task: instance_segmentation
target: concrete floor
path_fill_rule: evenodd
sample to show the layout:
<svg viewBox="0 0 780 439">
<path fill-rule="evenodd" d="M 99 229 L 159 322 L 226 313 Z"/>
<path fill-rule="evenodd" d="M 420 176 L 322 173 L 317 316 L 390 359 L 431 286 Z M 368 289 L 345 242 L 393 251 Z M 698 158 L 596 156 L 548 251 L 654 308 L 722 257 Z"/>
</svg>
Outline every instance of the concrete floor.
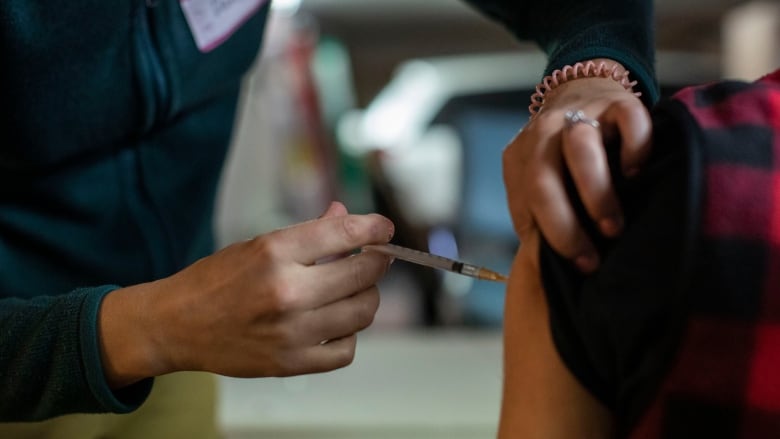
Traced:
<svg viewBox="0 0 780 439">
<path fill-rule="evenodd" d="M 253 380 L 221 378 L 221 398 L 219 418 L 227 439 L 270 438 L 288 439 L 369 438 L 384 439 L 495 438 L 500 405 L 501 365 L 501 335 L 494 331 L 369 331 L 359 336 L 358 349 L 354 363 L 346 368 L 325 374 L 279 379 L 261 379 Z"/>
</svg>

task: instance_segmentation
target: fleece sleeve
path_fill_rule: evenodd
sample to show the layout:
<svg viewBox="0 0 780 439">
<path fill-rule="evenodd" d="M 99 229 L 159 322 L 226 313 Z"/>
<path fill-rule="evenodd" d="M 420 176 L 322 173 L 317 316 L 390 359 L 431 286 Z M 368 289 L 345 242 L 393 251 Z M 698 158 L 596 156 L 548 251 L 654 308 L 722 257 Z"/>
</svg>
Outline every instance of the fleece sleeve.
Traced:
<svg viewBox="0 0 780 439">
<path fill-rule="evenodd" d="M 146 380 L 117 391 L 110 389 L 104 377 L 98 340 L 97 321 L 100 304 L 105 295 L 118 287 L 104 286 L 77 290 L 61 296 L 43 296 L 28 300 L 11 298 L 0 300 L 0 417 L 0 421 L 26 421 L 41 420 L 68 413 L 99 413 L 103 412 L 128 413 L 141 405 L 151 391 L 152 379 Z"/>
<path fill-rule="evenodd" d="M 594 1 L 562 0 L 465 0 L 482 12 L 506 26 L 518 39 L 535 42 L 549 56 L 546 74 L 565 65 L 588 59 L 603 57 L 617 60 L 631 72 L 631 78 L 638 80 L 638 88 L 643 94 L 643 100 L 648 105 L 655 103 L 659 96 L 654 66 L 654 51 L 653 0 L 598 0 Z"/>
</svg>

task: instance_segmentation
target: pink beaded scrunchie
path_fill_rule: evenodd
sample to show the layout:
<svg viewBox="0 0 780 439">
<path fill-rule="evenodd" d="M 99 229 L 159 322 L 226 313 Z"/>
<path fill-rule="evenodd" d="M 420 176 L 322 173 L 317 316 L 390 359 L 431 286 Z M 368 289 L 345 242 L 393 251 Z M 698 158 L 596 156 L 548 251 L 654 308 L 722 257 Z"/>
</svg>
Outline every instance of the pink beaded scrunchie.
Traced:
<svg viewBox="0 0 780 439">
<path fill-rule="evenodd" d="M 628 78 L 629 74 L 628 70 L 619 71 L 621 66 L 617 63 L 608 68 L 606 62 L 601 62 L 597 65 L 594 61 L 588 61 L 584 63 L 580 62 L 573 65 L 568 65 L 560 69 L 554 71 L 549 75 L 543 78 L 542 82 L 537 85 L 535 93 L 531 97 L 531 103 L 528 108 L 532 118 L 535 117 L 542 107 L 544 103 L 545 94 L 562 84 L 571 80 L 582 78 L 591 78 L 595 77 L 610 78 L 616 81 L 626 89 L 626 91 L 633 93 L 637 97 L 641 96 L 641 92 L 634 92 L 633 87 L 637 84 L 636 80 L 630 82 Z"/>
</svg>

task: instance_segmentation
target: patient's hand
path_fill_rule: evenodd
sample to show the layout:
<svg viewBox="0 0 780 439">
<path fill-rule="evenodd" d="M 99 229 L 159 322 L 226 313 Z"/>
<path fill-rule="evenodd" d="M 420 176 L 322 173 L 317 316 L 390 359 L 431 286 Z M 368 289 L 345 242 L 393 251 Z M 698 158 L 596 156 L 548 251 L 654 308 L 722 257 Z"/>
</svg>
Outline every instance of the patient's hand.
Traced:
<svg viewBox="0 0 780 439">
<path fill-rule="evenodd" d="M 541 283 L 539 267 L 539 233 L 529 233 L 515 258 L 507 287 L 504 324 L 504 373 L 503 398 L 499 431 L 499 438 L 546 439 L 600 439 L 613 437 L 613 421 L 610 412 L 579 384 L 560 359 L 553 343 L 549 324 L 547 303 Z"/>
<path fill-rule="evenodd" d="M 617 82 L 608 78 L 582 78 L 568 81 L 547 93 L 542 111 L 510 142 L 503 155 L 504 177 L 510 214 L 521 242 L 526 241 L 531 233 L 540 230 L 555 251 L 570 260 L 583 272 L 590 273 L 599 267 L 600 259 L 593 243 L 578 220 L 566 189 L 564 176 L 570 173 L 577 196 L 581 199 L 590 219 L 597 225 L 604 236 L 614 238 L 621 233 L 623 225 L 623 212 L 614 189 L 607 158 L 607 145 L 620 145 L 620 160 L 624 175 L 631 176 L 639 170 L 651 151 L 651 123 L 649 114 L 640 100 Z M 570 126 L 566 123 L 565 113 L 580 110 L 599 124 L 580 123 Z"/>
</svg>

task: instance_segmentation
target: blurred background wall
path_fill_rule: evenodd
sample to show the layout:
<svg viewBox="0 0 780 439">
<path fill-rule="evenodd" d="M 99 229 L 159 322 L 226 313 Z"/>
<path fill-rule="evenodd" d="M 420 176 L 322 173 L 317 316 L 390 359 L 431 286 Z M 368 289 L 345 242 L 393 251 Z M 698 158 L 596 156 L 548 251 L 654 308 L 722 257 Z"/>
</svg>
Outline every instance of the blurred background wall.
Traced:
<svg viewBox="0 0 780 439">
<path fill-rule="evenodd" d="M 529 46 L 515 40 L 503 29 L 474 11 L 461 0 L 301 0 L 298 12 L 314 17 L 322 33 L 341 39 L 351 54 L 358 105 L 363 106 L 387 83 L 399 63 L 410 58 L 492 51 L 515 50 Z M 750 4 L 765 8 L 778 1 L 712 0 L 656 0 L 657 43 L 659 50 L 692 51 L 718 54 L 724 45 L 722 23 L 735 10 Z M 773 15 L 763 8 L 765 17 Z M 762 18 L 754 16 L 753 24 Z"/>
</svg>

